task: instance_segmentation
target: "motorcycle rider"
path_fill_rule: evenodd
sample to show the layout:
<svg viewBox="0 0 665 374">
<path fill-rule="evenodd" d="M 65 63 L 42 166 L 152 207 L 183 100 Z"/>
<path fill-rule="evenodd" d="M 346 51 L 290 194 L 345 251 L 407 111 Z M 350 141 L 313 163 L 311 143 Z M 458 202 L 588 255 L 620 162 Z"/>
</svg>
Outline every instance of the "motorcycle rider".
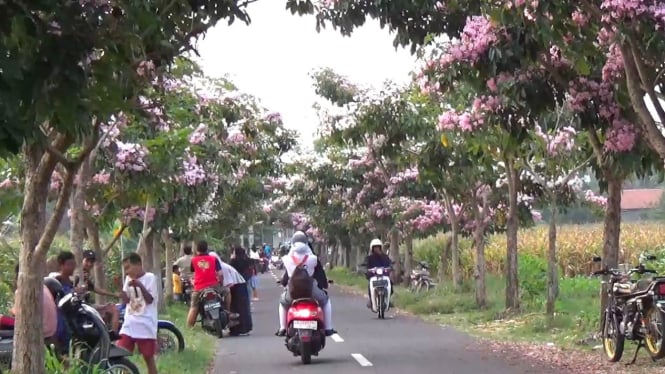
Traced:
<svg viewBox="0 0 665 374">
<path fill-rule="evenodd" d="M 332 322 L 332 309 L 330 299 L 325 289 L 328 287 L 328 281 L 324 269 L 317 257 L 313 253 L 308 244 L 308 237 L 301 231 L 296 231 L 291 240 L 291 248 L 289 254 L 283 257 L 282 260 L 286 271 L 281 282 L 282 286 L 286 287 L 293 272 L 300 265 L 303 263 L 308 273 L 313 279 L 314 286 L 312 289 L 312 296 L 322 308 L 324 313 L 325 335 L 329 336 L 335 333 Z M 287 309 L 291 304 L 292 300 L 288 290 L 284 290 L 280 299 L 279 312 L 279 329 L 275 335 L 284 337 L 286 333 Z"/>
<path fill-rule="evenodd" d="M 367 269 L 376 268 L 391 268 L 392 262 L 390 258 L 383 251 L 383 245 L 380 239 L 376 238 L 370 242 L 370 248 L 369 255 L 365 259 L 364 263 Z M 369 282 L 368 283 L 368 298 L 367 307 L 370 308 L 372 303 L 371 298 L 370 286 Z M 366 277 L 368 281 L 373 276 L 368 272 L 366 272 Z M 392 280 L 390 280 L 391 284 L 391 295 L 395 292 L 393 287 Z M 390 303 L 392 304 L 392 299 Z"/>
</svg>

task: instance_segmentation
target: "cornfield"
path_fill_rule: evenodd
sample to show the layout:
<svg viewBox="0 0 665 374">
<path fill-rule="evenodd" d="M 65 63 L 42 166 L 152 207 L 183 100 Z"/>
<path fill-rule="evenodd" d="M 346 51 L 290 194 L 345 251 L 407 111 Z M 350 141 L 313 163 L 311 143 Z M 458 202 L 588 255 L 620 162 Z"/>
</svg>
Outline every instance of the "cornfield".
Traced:
<svg viewBox="0 0 665 374">
<path fill-rule="evenodd" d="M 603 224 L 596 225 L 565 225 L 558 227 L 557 238 L 557 252 L 558 262 L 565 276 L 587 275 L 593 270 L 592 257 L 602 255 L 603 231 Z M 620 255 L 619 262 L 635 264 L 640 254 L 645 252 L 652 254 L 660 253 L 665 247 L 665 224 L 656 222 L 622 223 Z M 546 259 L 548 245 L 548 226 L 542 225 L 533 228 L 520 230 L 518 234 L 518 254 Z M 506 238 L 505 234 L 497 234 L 489 237 L 486 247 L 486 260 L 488 272 L 497 274 L 503 272 L 505 266 Z M 414 243 L 414 250 L 420 259 L 429 261 L 434 266 L 438 265 L 438 257 L 446 237 L 443 233 Z M 472 257 L 473 253 L 468 240 L 460 240 L 462 262 L 465 275 L 469 275 L 473 262 Z"/>
</svg>

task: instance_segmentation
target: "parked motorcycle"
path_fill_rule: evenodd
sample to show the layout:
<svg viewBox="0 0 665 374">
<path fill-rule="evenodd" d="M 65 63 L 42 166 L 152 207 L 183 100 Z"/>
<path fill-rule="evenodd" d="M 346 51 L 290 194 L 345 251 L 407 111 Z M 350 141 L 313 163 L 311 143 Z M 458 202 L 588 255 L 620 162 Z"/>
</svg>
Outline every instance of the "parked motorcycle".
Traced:
<svg viewBox="0 0 665 374">
<path fill-rule="evenodd" d="M 223 330 L 228 327 L 232 327 L 240 323 L 236 320 L 231 320 L 229 313 L 223 308 L 224 302 L 223 297 L 213 289 L 207 289 L 200 293 L 199 306 L 199 315 L 201 319 L 201 325 L 204 330 L 213 334 L 219 338 L 223 338 Z"/>
<path fill-rule="evenodd" d="M 658 274 L 655 270 L 647 269 L 641 261 L 636 268 L 625 270 L 605 268 L 592 274 L 598 276 L 607 276 L 608 280 L 602 283 L 607 289 L 608 301 L 601 320 L 601 328 L 604 351 L 609 361 L 616 362 L 621 359 L 624 349 L 625 340 L 635 341 L 638 345 L 631 363 L 635 362 L 639 349 L 645 346 L 654 361 L 665 357 L 665 341 L 663 333 L 663 326 L 665 322 L 665 277 L 656 277 L 649 279 L 631 280 L 632 275 Z M 655 260 L 655 256 L 646 256 L 647 261 Z M 600 258 L 596 257 L 593 262 L 601 262 Z"/>
<path fill-rule="evenodd" d="M 322 309 L 314 299 L 308 298 L 303 299 L 297 299 L 293 301 L 287 312 L 287 322 L 286 347 L 295 356 L 300 356 L 301 360 L 303 364 L 310 364 L 313 356 L 318 356 L 319 352 L 325 347 L 325 328 Z"/>
<path fill-rule="evenodd" d="M 167 320 L 158 320 L 158 326 L 157 339 L 159 351 L 160 354 L 172 351 L 182 352 L 185 348 L 185 342 L 182 334 L 175 324 Z M 116 304 L 116 308 L 118 309 L 120 317 L 119 321 L 121 326 L 124 322 L 124 317 L 126 308 L 126 304 Z"/>
<path fill-rule="evenodd" d="M 367 269 L 367 271 L 370 276 L 369 282 L 370 282 L 370 304 L 372 312 L 377 313 L 379 319 L 385 319 L 385 313 L 390 309 L 391 291 L 390 273 L 392 269 L 388 268 L 376 267 Z"/>
<path fill-rule="evenodd" d="M 53 347 L 57 351 L 69 351 L 69 356 L 79 358 L 88 367 L 80 374 L 92 374 L 98 368 L 108 373 L 140 374 L 139 369 L 128 358 L 132 353 L 113 344 L 110 335 L 102 317 L 94 308 L 86 304 L 75 292 L 62 296 L 46 284 L 54 295 L 59 310 L 69 332 L 71 341 L 69 347 Z M 13 337 L 13 331 L 1 331 L 0 336 L 0 352 L 2 352 L 2 362 L 8 356 L 10 364 L 11 360 Z"/>
<path fill-rule="evenodd" d="M 426 262 L 423 261 L 418 263 L 418 268 L 412 270 L 410 277 L 410 283 L 411 289 L 415 292 L 419 292 L 423 290 L 427 291 L 434 287 L 435 285 L 430 278 L 429 267 Z"/>
<path fill-rule="evenodd" d="M 57 305 L 62 312 L 68 328 L 72 335 L 72 339 L 75 343 L 70 346 L 75 350 L 74 357 L 80 357 L 92 365 L 100 364 L 105 372 L 118 372 L 134 374 L 140 374 L 139 368 L 127 358 L 133 353 L 113 344 L 106 325 L 100 314 L 91 306 L 84 303 L 74 292 L 64 296 Z M 79 342 L 84 344 L 75 344 Z"/>
<path fill-rule="evenodd" d="M 184 278 L 182 278 L 182 285 L 183 293 L 182 300 L 186 305 L 190 305 L 191 303 L 191 297 L 193 290 L 193 285 L 190 279 Z"/>
</svg>

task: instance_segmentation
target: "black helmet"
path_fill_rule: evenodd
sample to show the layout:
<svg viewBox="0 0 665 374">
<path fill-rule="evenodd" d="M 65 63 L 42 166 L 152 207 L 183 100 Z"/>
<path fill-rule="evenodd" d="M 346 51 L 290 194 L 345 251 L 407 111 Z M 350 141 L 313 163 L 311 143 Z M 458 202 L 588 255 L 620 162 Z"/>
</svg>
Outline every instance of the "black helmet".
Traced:
<svg viewBox="0 0 665 374">
<path fill-rule="evenodd" d="M 298 243 L 308 244 L 308 238 L 304 232 L 300 231 L 296 231 L 293 235 L 291 239 L 291 243 L 293 244 Z"/>
</svg>

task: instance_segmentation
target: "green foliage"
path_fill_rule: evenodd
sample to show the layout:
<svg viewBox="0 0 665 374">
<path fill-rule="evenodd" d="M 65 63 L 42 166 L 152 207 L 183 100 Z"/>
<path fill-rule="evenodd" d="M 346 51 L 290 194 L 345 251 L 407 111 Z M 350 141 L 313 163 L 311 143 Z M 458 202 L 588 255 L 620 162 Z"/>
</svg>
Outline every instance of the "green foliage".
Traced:
<svg viewBox="0 0 665 374">
<path fill-rule="evenodd" d="M 547 282 L 547 262 L 542 258 L 523 254 L 518 257 L 518 269 L 520 276 L 520 280 L 521 296 L 522 300 L 529 304 L 542 301 L 543 290 L 546 290 Z"/>
</svg>

